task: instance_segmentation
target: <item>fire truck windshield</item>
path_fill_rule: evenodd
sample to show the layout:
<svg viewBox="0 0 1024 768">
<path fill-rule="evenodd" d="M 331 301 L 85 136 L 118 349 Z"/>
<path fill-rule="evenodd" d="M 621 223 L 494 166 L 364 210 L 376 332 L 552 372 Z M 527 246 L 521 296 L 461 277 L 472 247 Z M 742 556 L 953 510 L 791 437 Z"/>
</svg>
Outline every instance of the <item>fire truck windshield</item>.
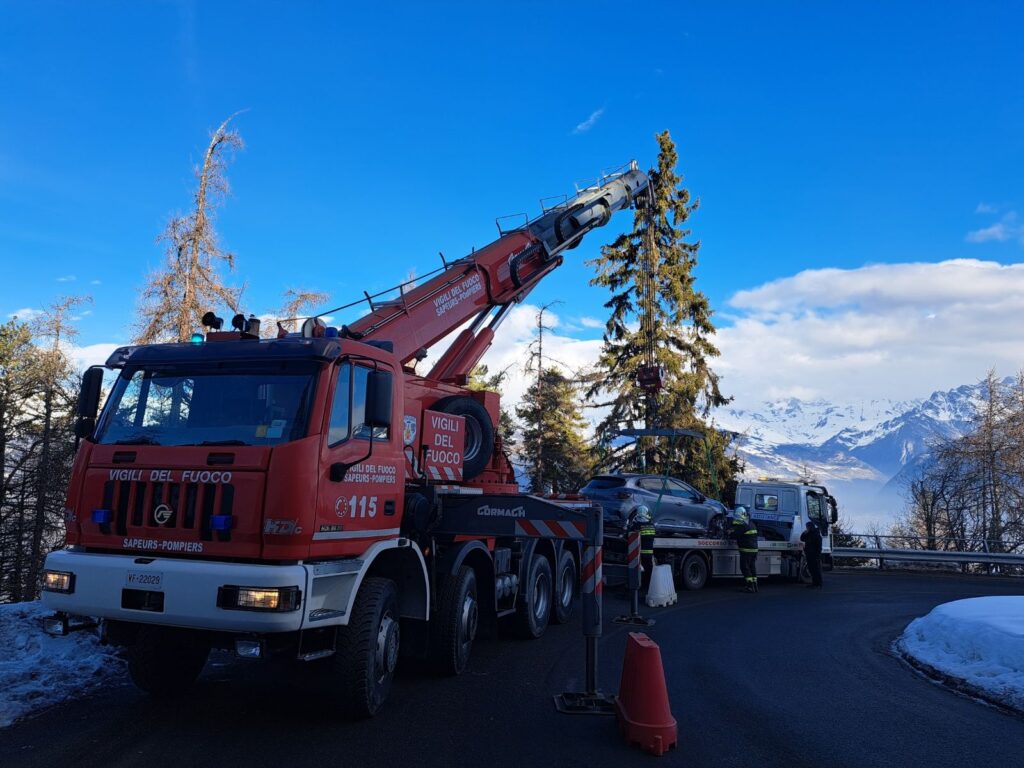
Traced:
<svg viewBox="0 0 1024 768">
<path fill-rule="evenodd" d="M 272 445 L 297 439 L 307 434 L 309 412 L 315 385 L 315 365 L 302 363 L 287 363 L 264 369 L 253 365 L 183 366 L 162 366 L 150 369 L 125 368 L 112 390 L 95 433 L 96 441 L 103 444 L 124 444 L 176 446 L 193 445 Z"/>
</svg>

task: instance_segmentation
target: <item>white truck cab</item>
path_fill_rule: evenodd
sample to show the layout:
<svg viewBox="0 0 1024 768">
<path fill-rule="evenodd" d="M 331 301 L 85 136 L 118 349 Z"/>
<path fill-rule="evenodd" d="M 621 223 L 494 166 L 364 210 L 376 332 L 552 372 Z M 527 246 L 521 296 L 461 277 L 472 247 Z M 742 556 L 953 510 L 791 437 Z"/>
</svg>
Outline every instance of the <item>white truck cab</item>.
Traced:
<svg viewBox="0 0 1024 768">
<path fill-rule="evenodd" d="M 768 478 L 755 481 L 743 481 L 737 484 L 735 503 L 746 507 L 765 541 L 775 541 L 798 544 L 808 520 L 814 521 L 822 537 L 822 554 L 827 557 L 831 555 L 831 525 L 839 519 L 836 499 L 821 485 L 800 481 L 786 481 Z"/>
</svg>

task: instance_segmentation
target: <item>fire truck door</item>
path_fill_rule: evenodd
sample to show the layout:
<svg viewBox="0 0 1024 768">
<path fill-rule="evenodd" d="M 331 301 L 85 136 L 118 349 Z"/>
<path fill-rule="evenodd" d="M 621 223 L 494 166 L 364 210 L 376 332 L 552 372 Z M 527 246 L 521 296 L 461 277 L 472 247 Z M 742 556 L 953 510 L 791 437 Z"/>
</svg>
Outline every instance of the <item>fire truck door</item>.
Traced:
<svg viewBox="0 0 1024 768">
<path fill-rule="evenodd" d="M 361 550 L 374 539 L 398 536 L 401 517 L 399 507 L 404 480 L 403 459 L 400 449 L 401 438 L 392 425 L 370 427 L 366 406 L 379 396 L 394 397 L 393 381 L 384 381 L 388 386 L 379 388 L 380 376 L 393 378 L 392 372 L 382 365 L 375 370 L 365 365 L 344 361 L 338 364 L 334 379 L 328 427 L 324 435 L 324 448 L 321 454 L 321 474 L 317 522 L 313 537 L 314 543 L 351 542 L 360 544 L 352 550 Z M 392 413 L 400 413 L 400 408 L 392 401 Z"/>
</svg>

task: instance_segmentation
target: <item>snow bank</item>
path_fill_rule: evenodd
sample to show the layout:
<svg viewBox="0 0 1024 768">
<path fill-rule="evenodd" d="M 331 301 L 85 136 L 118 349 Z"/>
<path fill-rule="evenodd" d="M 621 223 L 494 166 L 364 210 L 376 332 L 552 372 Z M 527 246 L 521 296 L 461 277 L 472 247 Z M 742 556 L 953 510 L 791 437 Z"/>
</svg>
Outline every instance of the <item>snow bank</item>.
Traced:
<svg viewBox="0 0 1024 768">
<path fill-rule="evenodd" d="M 1024 711 L 1024 596 L 992 596 L 960 600 L 938 606 L 927 615 L 911 622 L 897 642 L 897 648 L 912 659 L 957 681 L 969 690 L 982 696 Z"/>
<path fill-rule="evenodd" d="M 62 638 L 49 637 L 42 630 L 42 618 L 53 614 L 36 602 L 0 605 L 0 728 L 11 725 L 18 718 L 68 699 L 73 698 L 124 675 L 124 664 L 113 648 L 99 645 L 97 637 L 87 629 Z"/>
</svg>

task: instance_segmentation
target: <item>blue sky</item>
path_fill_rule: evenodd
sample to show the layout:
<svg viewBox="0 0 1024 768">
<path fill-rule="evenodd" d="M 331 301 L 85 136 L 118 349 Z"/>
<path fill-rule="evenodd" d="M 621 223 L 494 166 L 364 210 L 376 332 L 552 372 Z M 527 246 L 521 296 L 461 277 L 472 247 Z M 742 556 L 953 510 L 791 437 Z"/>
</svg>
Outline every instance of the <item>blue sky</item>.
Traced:
<svg viewBox="0 0 1024 768">
<path fill-rule="evenodd" d="M 155 239 L 169 215 L 188 208 L 196 163 L 213 128 L 233 111 L 247 147 L 229 167 L 233 191 L 218 219 L 219 235 L 239 259 L 235 282 L 247 284 L 245 309 L 265 313 L 289 286 L 327 290 L 336 305 L 437 265 L 437 251 L 456 257 L 493 239 L 495 216 L 537 209 L 537 198 L 571 191 L 572 183 L 636 156 L 645 167 L 655 160 L 655 132 L 668 128 L 676 140 L 688 186 L 703 201 L 692 227 L 703 243 L 697 285 L 709 295 L 723 329 L 723 370 L 737 395 L 765 390 L 754 351 L 811 331 L 830 320 L 849 328 L 905 323 L 908 316 L 941 320 L 952 300 L 939 289 L 910 308 L 897 296 L 879 310 L 877 279 L 891 285 L 909 274 L 901 265 L 977 259 L 988 286 L 1019 279 L 1024 246 L 1024 138 L 1024 12 L 1019 4 L 637 3 L 442 3 L 347 10 L 338 4 L 0 2 L 0 316 L 41 306 L 65 293 L 91 293 L 95 306 L 80 322 L 82 346 L 126 340 L 140 285 L 163 258 Z M 580 318 L 604 318 L 602 290 L 588 287 L 587 259 L 631 221 L 627 214 L 585 243 L 529 299 L 538 305 L 558 298 L 562 338 L 591 355 L 598 333 Z M 980 375 L 988 365 L 1021 366 L 1021 338 L 1008 338 L 964 361 L 971 339 L 960 336 L 932 352 L 900 386 L 864 394 L 909 397 Z M 890 367 L 872 368 L 861 337 L 829 369 L 802 368 L 767 394 L 851 397 L 849 363 L 862 390 L 907 361 L 900 349 L 875 338 Z M 948 286 L 964 275 L 925 270 L 912 285 Z M 839 303 L 826 299 L 836 282 L 862 287 Z M 921 350 L 937 332 L 926 324 L 904 347 Z M 977 307 L 966 306 L 943 327 L 961 328 Z M 988 321 L 1021 324 L 1014 305 Z M 991 293 L 977 297 L 978 307 L 992 308 Z"/>
</svg>

